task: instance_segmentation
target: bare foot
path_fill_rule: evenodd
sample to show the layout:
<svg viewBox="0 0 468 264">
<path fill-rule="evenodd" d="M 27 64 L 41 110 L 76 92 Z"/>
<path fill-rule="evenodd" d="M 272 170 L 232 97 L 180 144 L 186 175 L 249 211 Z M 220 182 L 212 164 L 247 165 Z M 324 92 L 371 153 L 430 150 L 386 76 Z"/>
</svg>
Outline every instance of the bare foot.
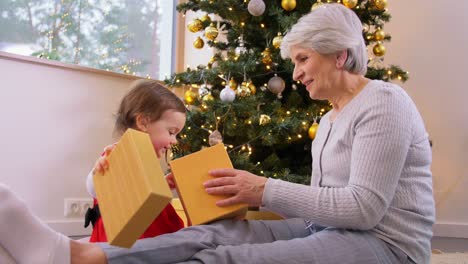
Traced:
<svg viewBox="0 0 468 264">
<path fill-rule="evenodd" d="M 71 240 L 70 244 L 71 254 L 71 264 L 107 264 L 106 256 L 104 252 L 98 245 L 90 243 L 82 242 Z"/>
</svg>

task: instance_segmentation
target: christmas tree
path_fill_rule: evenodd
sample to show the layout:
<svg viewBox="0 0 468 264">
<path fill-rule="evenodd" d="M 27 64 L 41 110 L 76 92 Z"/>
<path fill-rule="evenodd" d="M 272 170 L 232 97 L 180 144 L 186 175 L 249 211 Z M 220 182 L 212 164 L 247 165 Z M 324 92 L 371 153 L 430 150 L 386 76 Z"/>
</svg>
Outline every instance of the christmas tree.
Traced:
<svg viewBox="0 0 468 264">
<path fill-rule="evenodd" d="M 320 1 L 272 0 L 191 0 L 178 5 L 177 10 L 184 13 L 190 10 L 207 12 L 201 17 L 195 19 L 188 24 L 189 31 L 200 35 L 193 44 L 195 48 L 201 48 L 205 43 L 214 48 L 214 56 L 204 65 L 173 75 L 164 81 L 171 86 L 182 86 L 185 90 L 184 99 L 190 109 L 186 126 L 180 135 L 179 145 L 172 150 L 175 157 L 182 156 L 220 142 L 225 144 L 235 168 L 247 170 L 256 174 L 306 184 L 310 182 L 311 163 L 310 148 L 321 116 L 331 108 L 329 102 L 312 100 L 301 84 L 292 80 L 293 65 L 290 60 L 284 60 L 280 57 L 279 48 L 283 36 L 302 15 L 333 1 L 329 0 L 325 4 Z M 393 79 L 404 81 L 408 78 L 407 73 L 397 66 L 384 66 L 383 59 L 385 49 L 383 42 L 390 40 L 390 36 L 383 31 L 384 23 L 390 20 L 386 0 L 342 0 L 342 4 L 354 11 L 363 22 L 363 35 L 369 50 L 369 61 L 367 77 L 389 81 Z"/>
</svg>

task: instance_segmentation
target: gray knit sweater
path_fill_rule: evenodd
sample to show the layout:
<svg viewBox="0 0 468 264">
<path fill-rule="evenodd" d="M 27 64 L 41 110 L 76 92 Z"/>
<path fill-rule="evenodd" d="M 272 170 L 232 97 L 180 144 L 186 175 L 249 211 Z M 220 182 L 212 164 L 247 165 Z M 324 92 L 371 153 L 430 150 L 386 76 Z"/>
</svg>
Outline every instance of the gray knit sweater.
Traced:
<svg viewBox="0 0 468 264">
<path fill-rule="evenodd" d="M 347 104 L 331 123 L 329 112 L 322 117 L 318 131 L 312 145 L 312 174 L 311 187 L 272 179 L 267 181 L 263 198 L 264 207 L 287 217 L 300 217 L 322 225 L 348 229 L 367 230 L 379 238 L 401 249 L 417 263 L 430 263 L 430 240 L 432 236 L 432 225 L 435 219 L 435 212 L 432 188 L 432 177 L 430 169 L 432 157 L 427 134 L 421 117 L 414 103 L 403 89 L 396 85 L 380 81 L 370 81 L 363 90 Z"/>
</svg>

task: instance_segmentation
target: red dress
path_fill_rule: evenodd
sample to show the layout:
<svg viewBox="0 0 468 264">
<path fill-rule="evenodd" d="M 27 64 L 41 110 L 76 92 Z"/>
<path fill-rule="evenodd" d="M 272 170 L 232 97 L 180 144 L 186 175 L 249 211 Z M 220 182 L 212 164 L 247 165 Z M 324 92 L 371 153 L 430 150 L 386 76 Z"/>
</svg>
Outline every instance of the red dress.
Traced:
<svg viewBox="0 0 468 264">
<path fill-rule="evenodd" d="M 157 236 L 162 234 L 175 232 L 184 227 L 183 220 L 180 218 L 171 204 L 168 204 L 156 218 L 141 236 L 140 238 L 148 238 Z M 93 229 L 89 242 L 107 242 L 107 238 L 104 227 L 102 218 L 100 215 L 95 223 Z M 97 201 L 98 200 L 94 199 L 94 206 L 97 206 Z"/>
</svg>

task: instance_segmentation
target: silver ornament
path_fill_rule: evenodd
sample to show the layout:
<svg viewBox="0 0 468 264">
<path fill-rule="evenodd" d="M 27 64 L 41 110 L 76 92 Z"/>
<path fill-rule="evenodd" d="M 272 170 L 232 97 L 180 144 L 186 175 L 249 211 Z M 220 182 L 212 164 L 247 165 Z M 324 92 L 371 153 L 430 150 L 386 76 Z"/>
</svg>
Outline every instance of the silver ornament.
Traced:
<svg viewBox="0 0 468 264">
<path fill-rule="evenodd" d="M 284 80 L 280 77 L 275 75 L 275 76 L 270 79 L 267 86 L 268 90 L 275 94 L 281 94 L 281 93 L 285 88 L 285 84 Z"/>
<path fill-rule="evenodd" d="M 209 145 L 212 146 L 223 142 L 223 139 L 221 134 L 218 130 L 214 130 L 209 136 Z"/>
<path fill-rule="evenodd" d="M 221 101 L 226 102 L 233 102 L 236 96 L 236 92 L 235 91 L 231 89 L 229 85 L 225 86 L 222 90 L 221 89 L 220 96 Z"/>
<path fill-rule="evenodd" d="M 265 3 L 262 1 L 264 0 L 251 0 L 248 5 L 248 11 L 251 15 L 256 16 L 260 16 L 264 13 L 265 9 Z"/>
<path fill-rule="evenodd" d="M 211 89 L 206 84 L 202 84 L 199 89 L 198 91 L 200 99 L 201 97 L 202 99 L 205 95 L 209 94 Z"/>
</svg>

